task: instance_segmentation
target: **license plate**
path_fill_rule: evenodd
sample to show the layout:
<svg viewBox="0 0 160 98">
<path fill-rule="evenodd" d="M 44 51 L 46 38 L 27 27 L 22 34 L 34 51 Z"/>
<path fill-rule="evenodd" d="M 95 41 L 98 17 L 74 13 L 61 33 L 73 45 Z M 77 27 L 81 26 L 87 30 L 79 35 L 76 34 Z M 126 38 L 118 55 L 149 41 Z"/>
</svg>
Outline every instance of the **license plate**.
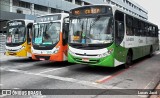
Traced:
<svg viewBox="0 0 160 98">
<path fill-rule="evenodd" d="M 87 62 L 89 62 L 89 59 L 87 58 L 83 58 L 82 61 Z"/>
<path fill-rule="evenodd" d="M 41 62 L 42 61 L 46 60 L 44 58 L 40 58 Z"/>
<path fill-rule="evenodd" d="M 15 55 L 17 54 L 13 52 L 9 52 L 9 55 Z"/>
</svg>

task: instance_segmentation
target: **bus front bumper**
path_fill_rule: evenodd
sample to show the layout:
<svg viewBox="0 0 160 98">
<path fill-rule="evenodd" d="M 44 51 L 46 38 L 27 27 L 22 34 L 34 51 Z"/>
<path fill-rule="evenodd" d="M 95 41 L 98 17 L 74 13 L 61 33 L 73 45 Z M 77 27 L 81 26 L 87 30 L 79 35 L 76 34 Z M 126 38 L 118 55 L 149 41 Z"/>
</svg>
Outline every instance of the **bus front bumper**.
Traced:
<svg viewBox="0 0 160 98">
<path fill-rule="evenodd" d="M 90 65 L 97 66 L 110 67 L 114 67 L 114 59 L 112 55 L 106 56 L 108 57 L 100 58 L 81 58 L 73 56 L 69 53 L 68 54 L 68 62 L 73 63 L 85 64 Z"/>
</svg>

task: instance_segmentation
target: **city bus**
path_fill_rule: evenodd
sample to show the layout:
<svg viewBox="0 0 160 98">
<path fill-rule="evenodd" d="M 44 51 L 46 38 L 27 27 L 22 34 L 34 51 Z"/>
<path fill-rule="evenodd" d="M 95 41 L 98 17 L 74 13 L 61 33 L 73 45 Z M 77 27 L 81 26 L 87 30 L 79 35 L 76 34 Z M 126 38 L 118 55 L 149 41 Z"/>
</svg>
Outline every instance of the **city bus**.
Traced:
<svg viewBox="0 0 160 98">
<path fill-rule="evenodd" d="M 17 19 L 9 21 L 7 23 L 7 28 L 6 26 L 7 31 L 6 36 L 6 50 L 5 55 L 10 56 L 25 57 L 27 57 L 31 58 L 31 33 L 34 20 L 20 19 Z"/>
<path fill-rule="evenodd" d="M 75 63 L 87 64 L 93 66 L 115 67 L 120 65 L 124 65 L 125 68 L 128 68 L 132 63 L 132 61 L 137 59 L 148 55 L 152 56 L 152 55 L 158 48 L 158 42 L 159 44 L 158 35 L 158 26 L 151 23 L 146 20 L 143 20 L 138 17 L 123 10 L 123 8 L 119 8 L 115 6 L 109 5 L 91 5 L 89 6 L 85 6 L 73 9 L 70 11 L 70 15 L 69 36 L 68 58 L 68 62 Z"/>
<path fill-rule="evenodd" d="M 33 37 L 31 51 L 32 49 L 32 59 L 37 60 L 42 60 L 59 61 L 66 61 L 67 59 L 68 40 L 69 24 L 69 17 L 68 19 L 69 14 L 67 13 L 54 13 L 56 14 L 45 15 L 37 17 L 35 24 L 34 22 L 33 31 Z"/>
</svg>

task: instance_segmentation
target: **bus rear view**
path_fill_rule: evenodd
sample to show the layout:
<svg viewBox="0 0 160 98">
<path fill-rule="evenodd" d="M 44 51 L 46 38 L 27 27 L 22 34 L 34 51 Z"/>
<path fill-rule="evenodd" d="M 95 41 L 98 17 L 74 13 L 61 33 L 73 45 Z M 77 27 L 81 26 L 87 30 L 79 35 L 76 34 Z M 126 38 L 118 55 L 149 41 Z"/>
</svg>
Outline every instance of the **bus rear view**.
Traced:
<svg viewBox="0 0 160 98">
<path fill-rule="evenodd" d="M 67 51 L 68 33 L 68 26 L 69 24 L 67 20 L 69 15 L 66 13 L 58 13 L 56 14 L 48 15 L 37 17 L 36 22 L 34 24 L 33 36 L 32 45 L 32 59 L 38 60 L 42 60 L 59 61 L 63 61 L 67 60 Z"/>
</svg>

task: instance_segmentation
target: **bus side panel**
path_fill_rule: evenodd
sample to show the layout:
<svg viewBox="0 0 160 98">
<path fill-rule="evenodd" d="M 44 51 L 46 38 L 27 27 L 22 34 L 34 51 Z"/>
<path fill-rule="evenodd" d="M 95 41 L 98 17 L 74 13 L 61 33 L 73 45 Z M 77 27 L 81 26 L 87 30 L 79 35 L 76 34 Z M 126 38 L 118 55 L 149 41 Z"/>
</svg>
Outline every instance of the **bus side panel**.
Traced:
<svg viewBox="0 0 160 98">
<path fill-rule="evenodd" d="M 128 49 L 119 45 L 117 47 L 115 44 L 114 49 L 114 53 L 115 61 L 118 61 L 119 63 L 120 64 L 115 63 L 115 67 L 116 66 L 120 65 L 126 62 L 126 57 L 128 50 Z"/>
<path fill-rule="evenodd" d="M 50 59 L 48 60 L 53 61 L 63 61 L 63 47 L 61 43 L 61 41 L 54 47 L 60 47 L 59 51 L 55 54 L 52 54 L 50 55 Z"/>
<path fill-rule="evenodd" d="M 34 56 L 36 55 L 32 53 L 31 56 L 32 54 L 32 59 L 35 60 L 36 60 L 38 59 Z"/>
<path fill-rule="evenodd" d="M 134 50 L 133 51 L 133 60 L 135 60 L 141 57 L 142 57 L 143 48 L 141 47 L 135 47 L 130 49 Z"/>
<path fill-rule="evenodd" d="M 62 42 L 63 44 L 63 42 L 62 38 L 63 40 L 62 35 L 62 31 L 60 34 L 60 39 L 58 43 L 55 47 L 60 47 L 58 52 L 56 54 L 52 54 L 50 57 L 50 61 L 63 61 L 63 51 L 65 50 L 65 46 L 64 48 Z"/>
<path fill-rule="evenodd" d="M 64 45 L 66 46 L 63 46 L 63 61 L 66 61 L 68 58 L 68 45 Z"/>
<path fill-rule="evenodd" d="M 27 44 L 26 50 L 27 52 L 27 57 L 31 57 L 31 44 Z"/>
</svg>

